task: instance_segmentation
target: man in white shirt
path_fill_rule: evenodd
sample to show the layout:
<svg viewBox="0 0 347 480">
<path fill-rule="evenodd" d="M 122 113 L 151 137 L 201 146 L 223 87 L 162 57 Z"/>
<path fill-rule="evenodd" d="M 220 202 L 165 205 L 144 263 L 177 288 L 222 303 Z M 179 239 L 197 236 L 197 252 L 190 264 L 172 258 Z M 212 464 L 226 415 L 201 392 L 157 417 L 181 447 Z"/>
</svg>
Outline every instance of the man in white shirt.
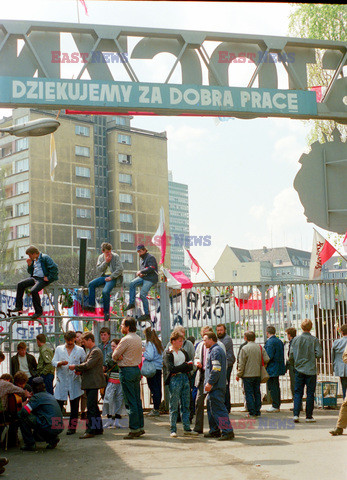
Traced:
<svg viewBox="0 0 347 480">
<path fill-rule="evenodd" d="M 78 365 L 84 362 L 86 354 L 83 348 L 75 345 L 76 333 L 72 331 L 69 331 L 64 334 L 65 344 L 57 347 L 51 364 L 56 368 L 56 386 L 54 391 L 54 395 L 59 404 L 61 409 L 63 409 L 64 403 L 69 396 L 71 410 L 67 435 L 75 434 L 78 421 L 79 400 L 83 392 L 81 388 L 81 377 L 73 371 L 69 369 L 69 365 Z"/>
</svg>

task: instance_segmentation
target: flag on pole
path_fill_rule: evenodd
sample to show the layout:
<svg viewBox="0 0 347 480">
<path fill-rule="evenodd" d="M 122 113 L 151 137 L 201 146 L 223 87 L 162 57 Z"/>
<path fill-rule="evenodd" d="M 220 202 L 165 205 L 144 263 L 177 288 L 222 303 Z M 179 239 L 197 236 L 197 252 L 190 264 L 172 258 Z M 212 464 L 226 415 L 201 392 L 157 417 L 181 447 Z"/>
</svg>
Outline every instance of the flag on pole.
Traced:
<svg viewBox="0 0 347 480">
<path fill-rule="evenodd" d="M 79 0 L 80 2 L 83 6 L 85 10 L 85 13 L 88 17 L 88 12 L 85 0 Z"/>
<path fill-rule="evenodd" d="M 313 245 L 310 262 L 310 271 L 309 278 L 310 280 L 317 279 L 321 278 L 322 265 L 328 261 L 332 257 L 336 250 L 324 237 L 315 230 L 314 229 Z"/>
<path fill-rule="evenodd" d="M 160 219 L 158 228 L 155 234 L 152 238 L 152 243 L 158 247 L 160 249 L 161 253 L 160 264 L 164 264 L 165 257 L 166 251 L 166 241 L 165 220 L 164 209 L 165 208 L 161 207 L 160 212 Z"/>
<path fill-rule="evenodd" d="M 343 247 L 345 253 L 347 253 L 347 231 L 346 234 L 342 243 Z"/>
<path fill-rule="evenodd" d="M 55 134 L 51 133 L 50 140 L 50 176 L 52 181 L 54 181 L 54 177 L 55 169 L 57 165 L 57 156 L 55 142 L 54 135 Z"/>
<path fill-rule="evenodd" d="M 191 269 L 193 272 L 197 274 L 199 272 L 200 268 L 198 261 L 193 257 L 189 250 L 188 250 L 184 247 L 183 246 L 184 256 L 184 265 Z"/>
</svg>

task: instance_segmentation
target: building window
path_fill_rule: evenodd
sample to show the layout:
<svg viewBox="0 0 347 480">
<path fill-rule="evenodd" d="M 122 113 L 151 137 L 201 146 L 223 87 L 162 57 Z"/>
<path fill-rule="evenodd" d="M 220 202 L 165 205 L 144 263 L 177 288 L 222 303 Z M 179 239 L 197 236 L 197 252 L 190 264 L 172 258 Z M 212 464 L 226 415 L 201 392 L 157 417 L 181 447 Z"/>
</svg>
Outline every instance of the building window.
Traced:
<svg viewBox="0 0 347 480">
<path fill-rule="evenodd" d="M 91 231 L 86 229 L 77 229 L 77 237 L 78 239 L 83 238 L 91 239 Z"/>
<path fill-rule="evenodd" d="M 30 214 L 29 213 L 29 202 L 24 202 L 16 205 L 16 216 L 21 216 Z"/>
<path fill-rule="evenodd" d="M 129 135 L 122 134 L 118 134 L 118 143 L 127 144 L 127 145 L 131 145 L 131 136 Z"/>
<path fill-rule="evenodd" d="M 17 152 L 28 149 L 29 145 L 29 142 L 27 137 L 16 140 L 16 152 Z"/>
<path fill-rule="evenodd" d="M 91 210 L 89 209 L 81 208 L 77 208 L 76 213 L 77 218 L 86 218 L 90 219 L 91 217 Z"/>
<path fill-rule="evenodd" d="M 79 198 L 86 198 L 90 199 L 91 197 L 91 193 L 89 188 L 76 187 L 76 197 Z"/>
<path fill-rule="evenodd" d="M 121 232 L 120 235 L 120 241 L 126 243 L 133 243 L 134 241 L 134 235 L 131 233 L 127 233 Z"/>
<path fill-rule="evenodd" d="M 132 195 L 128 194 L 119 193 L 119 201 L 122 203 L 132 204 Z"/>
<path fill-rule="evenodd" d="M 121 256 L 121 262 L 124 263 L 133 263 L 133 254 L 127 253 L 122 253 Z"/>
<path fill-rule="evenodd" d="M 125 125 L 125 117 L 120 116 L 116 116 L 115 119 L 117 125 Z"/>
<path fill-rule="evenodd" d="M 29 121 L 29 117 L 27 116 L 22 116 L 24 117 L 20 117 L 15 120 L 15 125 L 21 125 Z"/>
<path fill-rule="evenodd" d="M 119 173 L 119 182 L 124 183 L 131 185 L 132 183 L 132 175 L 128 174 Z"/>
<path fill-rule="evenodd" d="M 17 259 L 20 260 L 26 258 L 26 251 L 28 247 L 29 246 L 21 246 L 17 248 Z"/>
<path fill-rule="evenodd" d="M 29 159 L 27 158 L 25 159 L 19 160 L 14 163 L 14 173 L 20 173 L 24 171 L 28 171 L 29 169 Z"/>
<path fill-rule="evenodd" d="M 90 128 L 85 126 L 75 125 L 75 134 L 78 135 L 89 137 L 90 133 Z"/>
<path fill-rule="evenodd" d="M 18 195 L 26 193 L 30 192 L 29 191 L 29 181 L 27 180 L 25 181 L 19 182 L 15 184 L 15 194 Z"/>
<path fill-rule="evenodd" d="M 90 178 L 90 168 L 78 166 L 76 166 L 76 176 L 84 177 L 89 178 Z"/>
<path fill-rule="evenodd" d="M 133 215 L 131 214 L 120 213 L 120 222 L 127 223 L 133 223 Z"/>
<path fill-rule="evenodd" d="M 88 147 L 78 146 L 76 144 L 75 149 L 75 155 L 79 156 L 90 157 L 90 149 Z"/>
<path fill-rule="evenodd" d="M 29 224 L 25 224 L 23 225 L 18 225 L 17 228 L 17 238 L 29 237 Z"/>
<path fill-rule="evenodd" d="M 118 159 L 119 163 L 131 165 L 132 161 L 131 155 L 122 154 L 118 154 Z"/>
</svg>

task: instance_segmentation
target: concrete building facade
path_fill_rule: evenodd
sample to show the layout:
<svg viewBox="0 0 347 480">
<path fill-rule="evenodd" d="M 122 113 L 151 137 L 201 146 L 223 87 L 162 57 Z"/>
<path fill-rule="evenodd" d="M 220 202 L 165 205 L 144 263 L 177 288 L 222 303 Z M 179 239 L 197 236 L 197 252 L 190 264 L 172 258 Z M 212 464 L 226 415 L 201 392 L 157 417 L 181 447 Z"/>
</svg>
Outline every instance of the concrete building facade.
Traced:
<svg viewBox="0 0 347 480">
<path fill-rule="evenodd" d="M 165 214 L 169 216 L 167 155 L 167 143 L 166 132 L 158 133 L 132 128 L 130 124 L 130 118 L 114 116 L 110 117 L 59 114 L 60 127 L 54 134 L 58 163 L 54 171 L 54 182 L 51 178 L 50 155 L 50 135 L 38 137 L 20 138 L 0 134 L 0 168 L 4 170 L 6 224 L 9 228 L 9 242 L 8 247 L 17 267 L 25 264 L 25 251 L 29 244 L 34 244 L 44 251 L 53 252 L 57 255 L 69 255 L 78 250 L 80 237 L 88 237 L 88 250 L 96 256 L 103 241 L 109 241 L 121 256 L 126 270 L 126 281 L 130 281 L 138 268 L 136 248 L 139 233 L 148 237 L 153 235 L 158 225 L 160 207 L 164 206 Z M 32 109 L 18 109 L 13 111 L 13 116 L 2 120 L 1 126 L 8 126 L 44 117 L 55 116 L 55 112 L 43 112 Z M 147 247 L 156 255 L 158 249 L 153 245 Z"/>
</svg>

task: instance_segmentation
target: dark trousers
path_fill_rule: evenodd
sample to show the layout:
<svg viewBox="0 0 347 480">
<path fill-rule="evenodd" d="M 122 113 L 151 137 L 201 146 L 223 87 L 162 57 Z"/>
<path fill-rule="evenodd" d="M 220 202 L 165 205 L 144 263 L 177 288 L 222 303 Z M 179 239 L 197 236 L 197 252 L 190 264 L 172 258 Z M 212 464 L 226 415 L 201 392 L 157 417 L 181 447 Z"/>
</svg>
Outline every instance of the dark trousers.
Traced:
<svg viewBox="0 0 347 480">
<path fill-rule="evenodd" d="M 231 409 L 230 394 L 230 386 L 231 374 L 233 366 L 233 365 L 227 367 L 226 374 L 227 385 L 226 386 L 225 401 L 225 405 L 227 409 L 227 410 L 229 414 Z"/>
<path fill-rule="evenodd" d="M 281 395 L 279 381 L 279 377 L 277 376 L 275 377 L 270 377 L 267 383 L 268 388 L 270 392 L 272 399 L 272 404 L 273 408 L 279 409 L 281 404 Z"/>
<path fill-rule="evenodd" d="M 119 375 L 123 391 L 125 403 L 128 409 L 129 417 L 129 427 L 131 431 L 136 432 L 143 430 L 144 424 L 143 410 L 142 405 L 140 391 L 140 387 L 141 373 L 139 367 L 121 367 Z"/>
<path fill-rule="evenodd" d="M 45 286 L 49 284 L 49 282 L 44 281 L 43 278 L 35 277 L 31 277 L 22 281 L 17 284 L 16 304 L 16 308 L 21 309 L 23 308 L 23 298 L 25 290 L 29 287 L 31 287 L 30 292 L 32 296 L 33 306 L 36 314 L 41 314 L 42 312 L 41 302 L 40 298 L 39 293 Z"/>
<path fill-rule="evenodd" d="M 39 375 L 43 378 L 45 384 L 46 390 L 46 391 L 52 395 L 53 395 L 53 387 L 54 375 L 50 373 L 51 374 L 42 375 L 44 374 Z"/>
<path fill-rule="evenodd" d="M 299 416 L 302 405 L 302 400 L 304 392 L 305 384 L 306 386 L 306 418 L 312 418 L 313 411 L 314 407 L 314 394 L 315 394 L 317 375 L 307 375 L 297 371 L 295 373 L 295 380 L 294 403 L 294 416 Z"/>
<path fill-rule="evenodd" d="M 86 433 L 99 434 L 103 433 L 102 421 L 101 417 L 101 413 L 98 406 L 98 389 L 86 389 L 87 401 L 87 418 L 88 422 L 87 423 Z"/>
<path fill-rule="evenodd" d="M 341 384 L 342 388 L 343 398 L 344 400 L 346 396 L 347 386 L 347 377 L 340 377 Z"/>
<path fill-rule="evenodd" d="M 295 370 L 293 365 L 288 365 L 288 369 L 290 380 L 290 386 L 292 397 L 294 400 L 295 382 Z"/>
<path fill-rule="evenodd" d="M 262 403 L 261 400 L 260 381 L 260 377 L 243 377 L 243 383 L 246 401 L 247 409 L 250 415 L 255 416 L 260 416 L 260 412 Z"/>
<path fill-rule="evenodd" d="M 160 370 L 156 370 L 156 374 L 152 377 L 147 379 L 148 386 L 152 394 L 153 400 L 154 410 L 159 410 L 162 394 L 162 371 Z"/>
<path fill-rule="evenodd" d="M 20 418 L 20 428 L 23 439 L 25 445 L 29 446 L 33 446 L 36 441 L 43 441 L 49 444 L 55 444 L 57 441 L 58 435 L 62 432 L 62 428 L 56 429 L 45 429 L 40 426 L 37 422 L 36 416 L 32 415 Z"/>
<path fill-rule="evenodd" d="M 71 408 L 70 414 L 68 430 L 76 430 L 77 428 L 78 421 L 79 403 L 80 397 L 78 397 L 72 400 L 70 398 L 70 410 Z M 63 413 L 63 411 L 64 402 L 65 401 L 57 400 L 60 407 Z"/>
<path fill-rule="evenodd" d="M 204 423 L 204 407 L 205 399 L 207 394 L 204 390 L 204 371 L 201 371 L 200 375 L 200 382 L 197 388 L 197 392 L 195 406 L 195 423 L 194 430 L 198 432 L 202 432 L 203 431 Z"/>
<path fill-rule="evenodd" d="M 209 429 L 210 433 L 214 433 L 222 431 L 222 434 L 226 435 L 232 432 L 233 428 L 229 419 L 229 415 L 225 406 L 225 391 L 221 389 L 217 389 L 209 391 L 207 398 L 207 411 L 210 430 Z"/>
</svg>

